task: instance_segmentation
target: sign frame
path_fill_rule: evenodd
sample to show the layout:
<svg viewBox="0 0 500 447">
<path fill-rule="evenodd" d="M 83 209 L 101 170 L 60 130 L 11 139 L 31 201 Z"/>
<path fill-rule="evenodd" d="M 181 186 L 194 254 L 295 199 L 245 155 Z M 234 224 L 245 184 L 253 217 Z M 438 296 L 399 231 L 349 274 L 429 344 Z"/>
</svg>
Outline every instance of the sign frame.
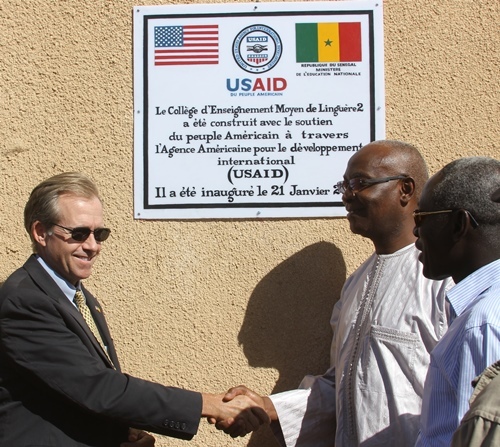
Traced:
<svg viewBox="0 0 500 447">
<path fill-rule="evenodd" d="M 201 5 L 140 6 L 134 8 L 134 217 L 138 219 L 288 218 L 345 216 L 345 210 L 335 183 L 340 180 L 351 155 L 368 142 L 385 138 L 382 2 L 360 1 L 213 4 Z M 323 26 L 343 27 L 353 23 L 360 23 L 363 60 L 355 62 L 299 62 L 299 30 Z M 191 31 L 190 26 L 195 29 L 217 28 L 217 62 L 199 53 L 192 49 L 187 62 L 183 51 Z M 211 89 L 192 85 L 193 72 L 219 86 L 215 96 Z M 339 85 L 341 100 L 322 98 L 322 86 Z M 239 141 L 234 147 L 233 136 L 273 138 L 272 143 Z M 311 141 L 315 136 L 327 138 L 348 135 L 345 142 Z M 181 82 L 166 94 L 162 89 L 180 77 Z M 234 131 L 230 123 L 247 123 L 243 130 Z M 204 153 L 209 149 L 214 151 L 247 150 L 240 153 Z M 265 46 L 267 59 L 258 60 L 259 50 Z M 305 85 L 314 99 L 306 98 Z M 223 122 L 223 131 L 212 126 Z M 242 162 L 263 163 L 248 167 Z M 284 29 L 295 29 L 295 37 L 291 32 L 285 33 Z M 284 94 L 277 101 L 272 95 Z M 293 123 L 309 123 L 302 127 Z M 281 64 L 278 75 L 273 74 Z"/>
</svg>

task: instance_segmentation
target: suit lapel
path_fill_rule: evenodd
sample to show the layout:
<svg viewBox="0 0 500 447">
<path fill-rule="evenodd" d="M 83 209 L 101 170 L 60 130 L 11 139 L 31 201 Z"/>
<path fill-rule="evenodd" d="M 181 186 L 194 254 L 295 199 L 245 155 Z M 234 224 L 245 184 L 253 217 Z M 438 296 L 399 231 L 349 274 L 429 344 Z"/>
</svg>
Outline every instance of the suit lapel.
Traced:
<svg viewBox="0 0 500 447">
<path fill-rule="evenodd" d="M 118 361 L 116 352 L 114 346 L 103 312 L 102 308 L 96 298 L 82 285 L 82 290 L 83 290 L 91 313 L 105 343 L 108 349 L 108 354 L 113 362 L 116 368 L 118 369 Z"/>
<path fill-rule="evenodd" d="M 25 264 L 24 267 L 35 283 L 49 298 L 55 301 L 68 313 L 76 320 L 102 359 L 104 359 L 109 366 L 112 366 L 102 348 L 92 333 L 80 312 L 68 299 L 59 287 L 36 259 L 35 255 L 31 255 Z M 119 365 L 107 325 L 101 310 L 100 315 L 96 315 L 95 307 L 99 305 L 96 300 L 88 291 L 84 289 L 85 296 L 90 300 L 89 307 L 99 329 L 110 352 L 110 356 L 115 365 Z"/>
</svg>

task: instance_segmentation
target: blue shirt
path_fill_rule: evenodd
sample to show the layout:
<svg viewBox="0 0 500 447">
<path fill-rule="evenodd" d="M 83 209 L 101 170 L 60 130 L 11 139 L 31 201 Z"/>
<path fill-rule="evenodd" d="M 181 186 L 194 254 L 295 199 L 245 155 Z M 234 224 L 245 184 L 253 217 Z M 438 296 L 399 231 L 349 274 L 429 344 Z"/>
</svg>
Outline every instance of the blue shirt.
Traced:
<svg viewBox="0 0 500 447">
<path fill-rule="evenodd" d="M 37 260 L 59 287 L 71 303 L 76 307 L 76 305 L 74 302 L 74 298 L 77 288 L 71 284 L 56 272 L 38 255 L 36 255 Z"/>
<path fill-rule="evenodd" d="M 469 407 L 468 402 L 473 390 L 471 383 L 485 368 L 500 358 L 500 259 L 477 270 L 453 287 L 449 292 L 447 297 L 456 316 L 452 322 L 447 332 L 432 351 L 430 364 L 425 383 L 421 416 L 420 433 L 415 446 L 449 446 L 453 434 Z"/>
</svg>

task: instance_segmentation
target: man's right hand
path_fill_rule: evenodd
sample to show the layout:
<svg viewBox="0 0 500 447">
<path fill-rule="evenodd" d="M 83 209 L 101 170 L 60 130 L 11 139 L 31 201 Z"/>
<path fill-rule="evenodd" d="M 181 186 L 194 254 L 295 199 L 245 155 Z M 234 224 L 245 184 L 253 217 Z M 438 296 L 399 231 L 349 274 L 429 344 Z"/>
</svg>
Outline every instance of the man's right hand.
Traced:
<svg viewBox="0 0 500 447">
<path fill-rule="evenodd" d="M 223 398 L 224 402 L 231 402 L 237 399 L 241 396 L 245 396 L 251 400 L 259 409 L 263 409 L 266 413 L 265 422 L 261 412 L 255 415 L 260 419 L 261 423 L 268 423 L 271 421 L 277 421 L 278 417 L 274 405 L 269 397 L 260 395 L 243 385 L 239 385 L 228 390 Z M 210 418 L 208 419 L 211 424 L 215 424 L 216 428 L 225 432 L 233 437 L 239 436 L 234 434 L 237 433 L 239 428 L 242 432 L 241 422 L 235 426 L 238 421 L 233 421 L 221 419 L 217 420 Z"/>
<path fill-rule="evenodd" d="M 224 399 L 224 395 L 203 394 L 203 405 L 202 416 L 206 416 L 210 423 L 216 424 L 217 428 L 234 437 L 242 437 L 251 432 L 256 430 L 263 424 L 270 422 L 269 417 L 261 404 L 261 401 L 253 399 L 243 393 L 233 395 L 231 399 Z"/>
</svg>

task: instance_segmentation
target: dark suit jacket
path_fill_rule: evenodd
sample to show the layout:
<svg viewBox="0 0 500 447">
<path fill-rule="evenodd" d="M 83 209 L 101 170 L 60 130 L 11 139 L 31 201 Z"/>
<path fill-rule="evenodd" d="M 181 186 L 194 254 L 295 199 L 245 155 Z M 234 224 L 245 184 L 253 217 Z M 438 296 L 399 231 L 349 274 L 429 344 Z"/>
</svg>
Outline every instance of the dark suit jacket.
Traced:
<svg viewBox="0 0 500 447">
<path fill-rule="evenodd" d="M 117 369 L 113 369 L 102 350 L 79 313 L 35 258 L 31 256 L 24 266 L 11 275 L 0 290 L 0 446 L 18 447 L 29 446 L 73 447 L 116 447 L 126 439 L 129 426 L 184 439 L 191 439 L 196 432 L 200 421 L 202 401 L 199 393 L 164 386 L 129 376 L 121 372 L 113 343 L 99 303 L 88 291 L 84 290 L 90 308 L 107 346 L 112 360 Z"/>
</svg>

